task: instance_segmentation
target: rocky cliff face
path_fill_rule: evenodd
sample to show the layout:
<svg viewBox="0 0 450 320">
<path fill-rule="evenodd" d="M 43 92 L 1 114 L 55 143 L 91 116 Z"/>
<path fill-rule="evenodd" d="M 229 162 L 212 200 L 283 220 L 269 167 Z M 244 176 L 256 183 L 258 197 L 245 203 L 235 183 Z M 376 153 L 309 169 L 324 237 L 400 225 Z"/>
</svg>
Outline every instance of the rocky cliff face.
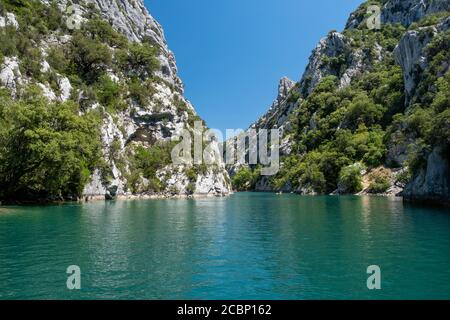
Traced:
<svg viewBox="0 0 450 320">
<path fill-rule="evenodd" d="M 449 6 L 448 0 L 391 0 L 386 2 L 382 9 L 381 19 L 382 23 L 399 23 L 405 26 L 408 26 L 422 19 L 427 16 L 440 12 L 448 10 Z"/>
<path fill-rule="evenodd" d="M 420 81 L 420 76 L 428 67 L 429 56 L 427 58 L 426 47 L 435 36 L 450 29 L 450 18 L 446 18 L 435 25 L 419 28 L 416 30 L 407 31 L 401 39 L 395 50 L 395 55 L 397 63 L 402 67 L 405 84 L 406 104 L 409 106 L 414 100 L 415 90 Z"/>
<path fill-rule="evenodd" d="M 305 95 L 309 95 L 320 81 L 325 77 L 331 75 L 337 76 L 340 80 L 340 88 L 348 86 L 354 77 L 361 74 L 364 70 L 368 68 L 367 61 L 367 54 L 360 49 L 352 49 L 352 39 L 347 37 L 341 33 L 337 32 L 331 32 L 328 36 L 322 39 L 314 50 L 309 60 L 309 62 L 300 82 L 300 89 Z M 377 46 L 375 61 L 379 58 L 382 48 Z M 334 63 L 327 63 L 330 59 L 338 60 Z M 341 67 L 344 63 L 345 61 L 345 67 Z"/>
<path fill-rule="evenodd" d="M 273 103 L 268 112 L 264 115 L 256 122 L 252 125 L 259 128 L 269 128 L 273 125 L 280 126 L 286 122 L 286 115 L 290 113 L 292 105 L 287 102 L 286 100 L 289 96 L 292 90 L 296 83 L 284 76 L 280 81 L 278 87 L 278 94 L 276 99 Z"/>
<path fill-rule="evenodd" d="M 413 179 L 406 187 L 403 193 L 404 198 L 411 201 L 416 201 L 428 203 L 446 204 L 450 204 L 450 164 L 447 156 L 441 148 L 437 147 L 431 153 L 428 158 L 427 163 L 425 168 L 421 169 L 417 175 Z"/>
<path fill-rule="evenodd" d="M 295 82 L 286 77 L 280 79 L 278 87 L 278 93 L 276 98 L 266 113 L 250 126 L 249 130 L 254 129 L 270 129 L 275 128 L 279 129 L 282 134 L 291 130 L 291 124 L 288 117 L 297 106 L 296 102 L 289 98 L 291 95 L 293 90 L 296 90 L 296 86 Z M 282 154 L 287 155 L 291 153 L 291 137 L 286 135 L 284 139 L 280 144 Z M 226 166 L 229 174 L 234 175 L 237 171 L 243 167 L 248 167 L 246 164 L 239 163 Z M 270 187 L 265 187 L 263 182 L 260 182 L 261 187 L 257 188 L 258 191 L 269 191 Z M 225 142 L 225 146 L 228 144 L 236 144 L 236 138 L 229 141 Z M 249 154 L 249 147 L 246 145 L 245 153 Z M 226 156 L 226 148 L 223 148 L 224 154 L 224 159 Z M 248 130 L 242 134 L 244 135 L 248 134 Z"/>
<path fill-rule="evenodd" d="M 265 128 L 277 126 L 280 130 L 283 141 L 282 155 L 290 154 L 295 143 L 291 124 L 293 119 L 298 117 L 302 106 L 320 82 L 330 75 L 336 77 L 340 89 L 350 86 L 352 81 L 372 71 L 377 63 L 392 56 L 401 68 L 405 84 L 405 108 L 407 113 L 415 102 L 420 101 L 421 97 L 417 90 L 429 68 L 430 54 L 427 50 L 429 44 L 437 36 L 447 31 L 449 24 L 448 11 L 450 7 L 450 1 L 446 0 L 429 1 L 419 0 L 389 0 L 380 2 L 382 27 L 392 25 L 402 25 L 404 31 L 398 43 L 386 42 L 376 39 L 368 45 L 367 40 L 354 30 L 365 28 L 368 3 L 364 3 L 349 18 L 343 33 L 332 31 L 321 40 L 312 53 L 305 71 L 300 80 L 294 87 L 291 83 L 289 94 L 272 106 L 266 115 L 256 122 L 251 128 Z M 404 196 L 411 199 L 443 199 L 448 201 L 448 186 L 450 178 L 448 174 L 448 161 L 442 158 L 442 149 L 439 153 L 436 148 L 429 156 L 427 168 L 416 174 L 406 189 Z M 397 133 L 392 134 L 392 141 L 388 141 L 386 156 L 386 164 L 394 163 L 404 166 L 415 137 L 412 132 L 401 132 L 401 139 L 396 139 Z M 294 187 L 288 182 L 282 187 L 275 187 L 270 178 L 262 177 L 256 183 L 255 190 L 270 191 L 291 191 L 304 193 L 305 188 Z M 317 129 L 319 125 L 312 113 L 307 127 L 295 129 L 306 134 Z M 390 177 L 392 194 L 400 194 L 405 185 Z M 442 76 L 448 69 L 449 62 L 443 63 L 437 76 Z M 234 175 L 237 169 L 232 167 L 229 174 Z M 340 123 L 337 128 L 338 132 L 346 124 Z M 394 172 L 405 172 L 394 169 Z M 299 159 L 304 155 L 298 154 Z M 430 21 L 423 22 L 426 18 Z"/>
<path fill-rule="evenodd" d="M 419 21 L 425 17 L 434 14 L 448 10 L 449 4 L 447 0 L 387 0 L 385 1 L 379 1 L 378 5 L 380 5 L 381 11 L 381 22 L 384 24 L 401 24 L 406 27 L 410 26 L 413 23 Z M 346 25 L 346 29 L 356 28 L 365 22 L 364 17 L 361 13 L 363 11 L 368 7 L 367 2 L 358 10 L 352 13 L 349 18 Z M 378 4 L 374 2 L 371 4 Z"/>
<path fill-rule="evenodd" d="M 225 195 L 231 190 L 228 175 L 220 158 L 216 158 L 215 165 L 198 170 L 189 166 L 176 166 L 169 164 L 158 169 L 155 177 L 160 180 L 157 184 L 163 186 L 157 191 L 150 187 L 151 181 L 132 172 L 131 164 L 134 151 L 137 147 L 151 148 L 155 143 L 168 142 L 183 129 L 193 130 L 193 122 L 200 119 L 191 104 L 183 95 L 183 84 L 177 74 L 177 68 L 174 55 L 169 49 L 161 26 L 148 12 L 142 0 L 87 0 L 80 3 L 82 22 L 88 21 L 87 12 L 94 10 L 117 31 L 126 37 L 130 43 L 150 43 L 158 49 L 159 69 L 147 80 L 152 82 L 148 91 L 149 99 L 143 103 L 138 103 L 133 99 L 126 99 L 126 106 L 117 112 L 111 112 L 98 101 L 93 101 L 88 104 L 88 108 L 102 110 L 103 118 L 101 132 L 101 140 L 106 168 L 98 168 L 92 173 L 91 181 L 84 189 L 84 198 L 103 198 L 144 196 L 213 195 Z M 1 85 L 9 89 L 14 96 L 17 87 L 35 82 L 36 80 L 20 73 L 21 61 L 16 57 L 5 57 L 0 68 L 0 77 Z M 76 93 L 70 80 L 63 75 L 55 72 L 57 87 L 36 81 L 44 96 L 53 101 L 65 101 L 77 94 L 80 104 L 87 99 L 86 92 L 80 91 Z M 71 41 L 72 33 L 66 30 L 47 34 L 40 43 L 42 53 L 41 72 L 55 71 L 49 65 L 47 57 L 51 48 L 61 48 Z M 130 83 L 136 70 L 130 70 L 126 73 L 117 71 L 112 68 L 105 71 L 110 80 L 119 85 Z M 13 13 L 8 12 L 0 18 L 0 28 L 8 25 L 19 28 Z M 58 0 L 57 4 L 66 20 L 73 14 L 69 9 L 67 0 Z M 148 83 L 146 78 L 140 80 L 142 88 Z M 45 5 L 49 6 L 51 2 L 46 0 L 39 0 Z M 133 178 L 133 188 L 129 180 Z M 109 50 L 116 53 L 115 47 Z"/>
<path fill-rule="evenodd" d="M 117 30 L 126 36 L 129 40 L 138 42 L 146 38 L 152 39 L 161 49 L 161 53 L 159 57 L 161 64 L 161 69 L 159 75 L 164 79 L 175 86 L 176 91 L 183 93 L 183 84 L 177 74 L 177 69 L 175 57 L 168 47 L 162 27 L 150 14 L 144 5 L 143 0 L 123 0 L 119 1 L 101 0 L 87 0 L 88 3 L 93 3 L 101 12 L 105 20 L 109 21 Z"/>
<path fill-rule="evenodd" d="M 351 43 L 354 40 L 338 32 L 331 32 L 328 36 L 322 39 L 312 53 L 307 67 L 301 81 L 301 90 L 309 94 L 324 76 L 335 75 L 339 77 L 341 87 L 348 85 L 354 77 L 368 70 L 370 65 L 380 59 L 384 49 L 377 42 L 375 46 L 376 56 L 369 57 L 361 50 L 352 48 Z M 396 58 L 404 71 L 406 91 L 410 94 L 415 81 L 411 78 L 414 72 L 413 67 L 424 62 L 423 50 L 433 36 L 448 29 L 449 20 L 447 19 L 431 27 L 422 29 L 429 32 L 423 32 L 419 29 L 406 32 L 396 49 Z M 381 24 L 401 24 L 406 27 L 430 15 L 448 10 L 450 5 L 448 0 L 427 1 L 421 0 L 388 0 L 381 8 Z M 359 10 L 350 16 L 346 25 L 346 30 L 351 30 L 365 23 L 364 16 Z M 347 62 L 345 71 L 323 63 L 323 57 L 338 57 Z M 362 11 L 367 7 L 363 4 Z M 427 67 L 422 64 L 423 70 Z"/>
<path fill-rule="evenodd" d="M 172 136 L 184 128 L 189 119 L 189 115 L 185 114 L 180 115 L 173 101 L 177 99 L 179 104 L 185 104 L 192 113 L 191 117 L 196 116 L 194 108 L 183 96 L 184 86 L 177 74 L 177 68 L 174 55 L 169 49 L 161 26 L 149 13 L 141 0 L 125 0 L 119 1 L 97 0 L 88 0 L 97 6 L 106 20 L 110 21 L 117 30 L 127 36 L 128 40 L 138 42 L 146 38 L 152 39 L 160 48 L 159 60 L 161 68 L 157 75 L 166 81 L 158 85 L 150 105 L 136 111 L 133 115 L 127 112 L 121 115 L 116 123 L 108 116 L 104 121 L 103 142 L 106 155 L 113 142 L 118 139 L 123 147 L 131 141 L 139 143 L 141 139 L 153 141 L 170 140 Z M 178 166 L 170 166 L 161 170 L 166 173 L 166 194 L 187 194 L 191 192 L 196 195 L 226 195 L 230 189 L 228 175 L 220 158 L 216 158 L 217 168 L 210 168 L 206 173 L 198 174 L 194 182 L 195 186 L 192 190 L 188 191 L 188 185 L 193 182 L 187 177 L 185 168 Z M 122 174 L 113 161 L 112 165 L 113 181 L 108 185 L 98 184 L 98 171 L 93 177 L 93 182 L 87 186 L 84 192 L 87 196 L 105 195 L 131 195 L 126 190 L 126 182 Z M 157 121 L 159 115 L 170 121 Z M 127 128 L 124 135 L 122 128 Z M 146 183 L 145 178 L 142 183 Z"/>
</svg>

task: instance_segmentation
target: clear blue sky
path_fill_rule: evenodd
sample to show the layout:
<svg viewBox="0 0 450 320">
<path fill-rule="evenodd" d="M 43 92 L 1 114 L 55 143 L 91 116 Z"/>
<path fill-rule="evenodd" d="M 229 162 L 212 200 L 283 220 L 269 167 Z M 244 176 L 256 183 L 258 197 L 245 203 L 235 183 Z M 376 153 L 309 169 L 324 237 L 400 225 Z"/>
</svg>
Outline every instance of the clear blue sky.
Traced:
<svg viewBox="0 0 450 320">
<path fill-rule="evenodd" d="M 186 96 L 193 104 L 200 116 L 205 119 L 209 127 L 222 130 L 231 129 L 246 128 L 266 111 L 276 97 L 278 81 L 284 75 L 298 82 L 308 62 L 309 55 L 320 39 L 331 30 L 342 30 L 349 15 L 364 0 L 144 0 L 150 12 L 162 25 L 171 50 L 175 53 L 180 77 L 185 82 Z"/>
</svg>

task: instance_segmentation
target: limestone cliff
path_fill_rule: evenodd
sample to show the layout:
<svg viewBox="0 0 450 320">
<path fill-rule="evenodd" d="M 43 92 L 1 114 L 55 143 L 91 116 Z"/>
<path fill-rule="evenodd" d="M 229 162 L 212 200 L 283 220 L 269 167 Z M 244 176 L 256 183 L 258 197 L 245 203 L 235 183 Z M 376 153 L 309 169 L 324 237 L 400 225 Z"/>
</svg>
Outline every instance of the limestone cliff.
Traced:
<svg viewBox="0 0 450 320">
<path fill-rule="evenodd" d="M 164 143 L 169 145 L 173 137 L 184 129 L 193 130 L 194 121 L 200 120 L 191 104 L 184 96 L 184 86 L 177 74 L 177 68 L 174 55 L 168 47 L 162 27 L 149 13 L 142 0 L 91 0 L 79 1 L 76 13 L 70 6 L 73 1 L 57 0 L 56 3 L 62 15 L 63 23 L 76 14 L 83 25 L 97 14 L 115 30 L 126 37 L 126 41 L 144 45 L 149 44 L 156 49 L 159 68 L 152 74 L 141 76 L 140 66 L 130 67 L 120 70 L 114 66 L 105 68 L 108 83 L 129 89 L 123 92 L 124 97 L 121 107 L 113 106 L 114 112 L 91 94 L 92 87 L 76 87 L 69 77 L 54 69 L 49 57 L 55 49 L 65 53 L 64 49 L 72 40 L 74 30 L 69 30 L 63 26 L 55 31 L 46 33 L 36 45 L 41 51 L 41 74 L 52 74 L 56 81 L 51 84 L 21 73 L 22 60 L 15 56 L 4 57 L 0 70 L 0 84 L 11 91 L 13 97 L 19 89 L 31 84 L 35 84 L 42 89 L 42 95 L 52 101 L 63 102 L 74 98 L 82 110 L 100 110 L 103 117 L 101 127 L 101 140 L 104 164 L 93 171 L 90 183 L 85 186 L 83 194 L 85 198 L 103 198 L 143 196 L 214 195 L 227 195 L 230 188 L 228 175 L 220 158 L 216 159 L 215 165 L 200 169 L 186 165 L 176 166 L 168 163 L 157 169 L 152 182 L 139 171 L 133 171 L 133 161 L 137 148 L 141 147 L 150 150 L 153 145 Z M 0 17 L 0 28 L 12 26 L 20 30 L 14 14 L 10 12 L 4 12 Z M 104 44 L 108 46 L 113 58 L 117 58 L 119 50 L 104 39 Z M 138 94 L 145 95 L 145 99 L 129 98 L 132 87 Z M 54 1 L 40 0 L 44 6 L 55 5 Z"/>
<path fill-rule="evenodd" d="M 403 195 L 407 200 L 439 204 L 450 204 L 450 164 L 446 154 L 443 154 L 444 151 L 440 148 L 435 148 L 428 157 L 426 167 L 420 170 L 417 175 L 415 175 L 413 179 L 406 187 L 403 193 Z"/>
<path fill-rule="evenodd" d="M 323 38 L 312 52 L 305 71 L 296 85 L 290 85 L 289 94 L 272 106 L 265 116 L 253 124 L 250 128 L 279 128 L 283 140 L 281 153 L 282 157 L 282 171 L 275 177 L 262 177 L 254 181 L 254 190 L 308 193 L 319 193 L 306 182 L 307 170 L 295 168 L 292 163 L 302 162 L 308 155 L 308 145 L 299 145 L 298 137 L 323 139 L 319 134 L 319 130 L 327 130 L 334 135 L 338 135 L 341 131 L 349 130 L 348 115 L 345 106 L 335 113 L 335 117 L 344 119 L 334 124 L 331 132 L 326 119 L 319 119 L 318 110 L 307 115 L 303 114 L 308 105 L 315 104 L 309 98 L 319 84 L 329 76 L 335 77 L 337 82 L 337 90 L 370 87 L 370 83 L 364 84 L 361 79 L 370 79 L 370 75 L 381 65 L 391 64 L 390 70 L 395 70 L 396 66 L 400 66 L 404 84 L 399 84 L 400 91 L 404 91 L 404 106 L 400 105 L 390 112 L 402 114 L 407 117 L 417 109 L 417 103 L 427 106 L 436 94 L 436 84 L 425 84 L 440 78 L 447 72 L 450 63 L 441 53 L 446 52 L 445 44 L 450 22 L 449 14 L 450 0 L 431 1 L 419 0 L 387 0 L 383 1 L 370 2 L 380 7 L 381 32 L 367 30 L 366 24 L 369 2 L 364 3 L 350 16 L 343 32 L 333 31 Z M 381 172 L 390 172 L 384 179 L 386 187 L 380 193 L 400 194 L 406 183 L 407 160 L 421 141 L 411 124 L 403 123 L 384 123 L 383 126 L 391 125 L 386 135 L 384 161 L 384 169 L 369 166 L 369 170 L 363 172 L 364 185 L 368 178 Z M 427 165 L 413 175 L 403 194 L 407 199 L 427 199 L 448 201 L 449 170 L 445 142 L 436 142 L 442 145 L 433 147 L 434 151 L 430 152 L 422 150 L 421 157 L 428 157 Z M 319 145 L 318 150 L 329 142 L 330 136 L 320 145 L 320 140 L 313 142 Z M 229 172 L 233 177 L 238 170 L 234 167 L 230 167 Z M 386 109 L 394 108 L 386 101 L 381 101 Z M 302 118 L 302 127 L 291 125 Z M 435 57 L 439 57 L 439 64 L 436 68 Z M 303 177 L 298 180 L 299 171 L 303 173 Z M 398 91 L 397 98 L 401 98 L 402 92 Z M 366 185 L 364 193 L 371 188 Z M 435 48 L 430 50 L 432 43 Z M 327 167 L 326 163 L 320 165 Z"/>
<path fill-rule="evenodd" d="M 174 55 L 168 47 L 162 27 L 149 13 L 141 0 L 110 1 L 106 0 L 89 0 L 99 8 L 103 16 L 120 32 L 127 36 L 128 40 L 138 42 L 149 36 L 161 48 L 159 58 L 161 68 L 158 76 L 167 81 L 158 85 L 149 106 L 135 111 L 133 116 L 129 111 L 120 115 L 116 125 L 110 116 L 105 119 L 103 140 L 106 155 L 114 139 L 118 139 L 123 147 L 132 142 L 140 143 L 142 138 L 148 141 L 170 140 L 173 134 L 185 127 L 190 117 L 197 117 L 194 108 L 183 96 L 184 86 L 177 74 L 177 68 Z M 165 181 L 167 185 L 164 192 L 171 194 L 187 194 L 191 193 L 199 195 L 224 195 L 228 193 L 230 188 L 228 175 L 218 157 L 217 162 L 217 168 L 210 168 L 206 172 L 198 174 L 194 181 L 190 181 L 183 167 L 170 166 L 161 170 L 166 172 Z M 113 195 L 126 195 L 131 193 L 125 191 L 126 181 L 113 162 L 113 182 L 107 186 L 95 184 L 98 177 L 94 175 L 92 184 L 88 185 L 85 190 L 86 196 L 110 194 L 112 189 Z M 190 111 L 180 115 L 174 101 L 179 104 L 185 104 Z M 169 119 L 169 121 L 157 121 L 158 115 L 163 115 L 164 119 Z M 192 183 L 196 186 L 188 192 L 188 187 Z M 126 128 L 126 134 L 121 130 L 121 126 Z M 145 190 L 145 178 L 143 182 Z"/>
</svg>

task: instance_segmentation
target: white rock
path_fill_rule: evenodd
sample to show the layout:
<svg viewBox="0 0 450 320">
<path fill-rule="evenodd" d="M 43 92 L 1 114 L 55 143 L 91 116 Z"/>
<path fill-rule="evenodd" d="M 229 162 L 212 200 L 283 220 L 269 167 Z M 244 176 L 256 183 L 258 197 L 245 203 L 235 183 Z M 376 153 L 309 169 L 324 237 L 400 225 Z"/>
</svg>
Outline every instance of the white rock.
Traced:
<svg viewBox="0 0 450 320">
<path fill-rule="evenodd" d="M 8 58 L 10 57 L 5 57 L 2 65 L 0 69 L 0 83 L 4 86 L 12 91 L 13 95 L 16 93 L 17 85 L 21 84 L 22 80 L 21 81 L 22 76 L 20 71 L 17 57 Z"/>
<path fill-rule="evenodd" d="M 435 0 L 431 1 L 421 0 L 389 0 L 382 9 L 381 16 L 382 23 L 400 23 L 408 27 L 411 23 L 416 22 L 427 16 L 438 12 L 445 11 L 449 8 L 449 0 Z"/>
<path fill-rule="evenodd" d="M 58 80 L 58 84 L 60 92 L 61 92 L 59 97 L 62 102 L 63 100 L 63 102 L 69 99 L 71 94 L 72 88 L 71 84 L 68 78 L 66 77 L 59 77 Z"/>
<path fill-rule="evenodd" d="M 426 168 L 420 171 L 418 175 L 407 185 L 403 193 L 404 197 L 409 200 L 428 201 L 435 201 L 439 203 L 443 203 L 450 204 L 450 164 L 442 149 L 438 148 L 435 148 L 428 158 Z"/>
<path fill-rule="evenodd" d="M 190 183 L 190 181 L 186 175 L 182 166 L 175 167 L 171 165 L 164 169 L 159 171 L 157 175 L 161 178 L 166 175 L 170 177 L 166 180 L 167 190 L 170 190 L 172 192 L 176 192 L 179 194 L 187 194 L 187 187 Z"/>
<path fill-rule="evenodd" d="M 183 92 L 184 88 L 183 84 L 177 75 L 177 70 L 175 58 L 173 54 L 168 48 L 162 27 L 148 12 L 143 0 L 123 0 L 119 1 L 103 0 L 87 0 L 96 5 L 107 20 L 111 21 L 114 27 L 125 35 L 130 41 L 140 41 L 145 38 L 149 38 L 161 47 L 161 54 L 159 57 L 161 68 L 157 75 L 161 77 L 176 87 L 178 91 Z"/>
<path fill-rule="evenodd" d="M 6 13 L 6 17 L 0 16 L 0 28 L 3 27 L 8 26 L 12 26 L 16 29 L 20 28 L 19 27 L 19 23 L 17 21 L 16 16 L 12 13 Z"/>
<path fill-rule="evenodd" d="M 51 68 L 49 64 L 46 60 L 43 60 L 41 63 L 41 67 L 40 71 L 43 73 L 44 73 L 48 72 Z"/>
<path fill-rule="evenodd" d="M 198 195 L 217 195 L 228 194 L 230 190 L 226 182 L 223 178 L 223 175 L 216 175 L 211 168 L 205 175 L 199 175 L 199 176 L 196 182 L 195 189 L 195 193 Z"/>
<path fill-rule="evenodd" d="M 382 24 L 394 24 L 399 23 L 407 27 L 413 23 L 419 21 L 423 18 L 428 15 L 447 10 L 449 6 L 448 0 L 388 0 L 381 9 L 381 20 Z M 364 16 L 359 14 L 357 17 L 355 13 L 352 13 L 347 22 L 346 28 L 351 29 L 358 27 L 363 22 Z"/>
<path fill-rule="evenodd" d="M 41 88 L 43 96 L 47 98 L 47 99 L 51 101 L 55 101 L 57 98 L 55 94 L 52 89 L 45 85 L 41 83 L 36 84 Z"/>
<path fill-rule="evenodd" d="M 112 72 L 110 72 L 112 71 L 108 72 L 108 75 L 113 82 L 118 83 L 120 82 L 120 78 Z"/>
<path fill-rule="evenodd" d="M 86 197 L 98 196 L 102 196 L 106 195 L 107 190 L 103 184 L 99 170 L 95 170 L 92 176 L 91 175 L 91 180 L 89 184 L 85 186 L 84 190 L 83 191 L 83 195 Z"/>
</svg>

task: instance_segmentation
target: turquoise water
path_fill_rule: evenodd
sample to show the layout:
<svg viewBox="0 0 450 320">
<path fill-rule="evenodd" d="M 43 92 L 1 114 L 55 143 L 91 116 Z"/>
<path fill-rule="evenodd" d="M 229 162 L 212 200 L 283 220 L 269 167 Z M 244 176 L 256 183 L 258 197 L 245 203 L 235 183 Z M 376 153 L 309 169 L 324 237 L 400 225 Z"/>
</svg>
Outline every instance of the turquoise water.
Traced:
<svg viewBox="0 0 450 320">
<path fill-rule="evenodd" d="M 450 213 L 448 209 L 434 209 L 404 205 L 401 200 L 373 197 L 307 197 L 251 193 L 239 193 L 228 198 L 218 199 L 97 202 L 79 205 L 75 204 L 41 207 L 16 207 L 0 208 L 0 299 L 288 299 L 396 299 L 433 298 L 450 299 Z M 369 291 L 366 285 L 367 277 L 366 270 L 369 265 L 379 265 L 382 273 L 382 291 Z M 81 269 L 81 291 L 69 291 L 66 287 L 66 267 L 77 264 Z"/>
</svg>

